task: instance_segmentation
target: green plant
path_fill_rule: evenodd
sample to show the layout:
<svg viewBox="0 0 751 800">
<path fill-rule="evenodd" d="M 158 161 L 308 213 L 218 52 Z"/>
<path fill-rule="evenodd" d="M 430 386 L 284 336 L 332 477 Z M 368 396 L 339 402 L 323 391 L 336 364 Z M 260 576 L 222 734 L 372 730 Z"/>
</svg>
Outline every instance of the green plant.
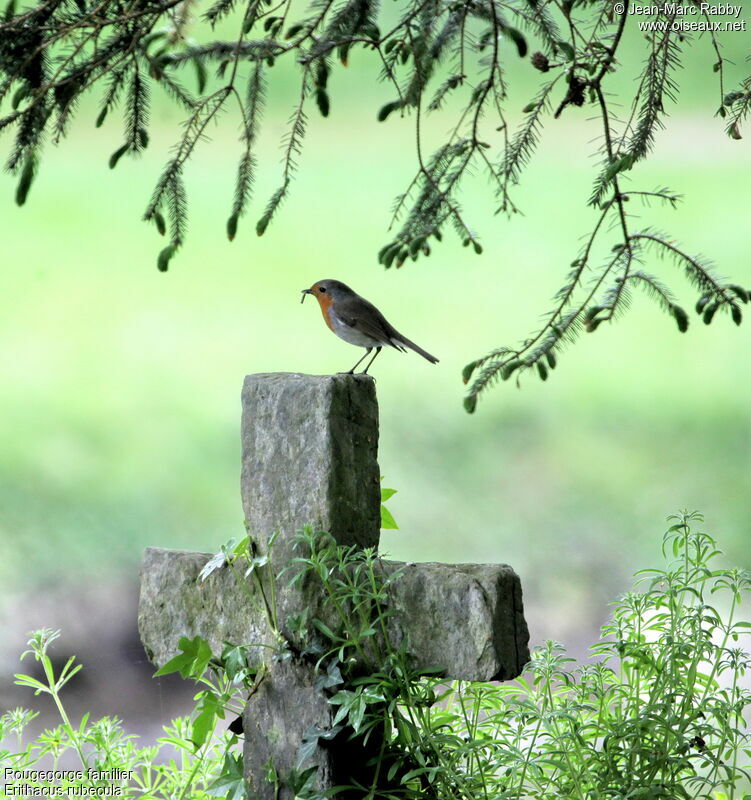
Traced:
<svg viewBox="0 0 751 800">
<path fill-rule="evenodd" d="M 719 551 L 711 537 L 692 528 L 703 520 L 697 513 L 678 515 L 664 537 L 663 552 L 672 559 L 664 568 L 637 573 L 637 588 L 614 603 L 613 620 L 603 628 L 603 638 L 592 648 L 593 662 L 578 666 L 552 641 L 535 651 L 526 677 L 508 684 L 451 683 L 412 670 L 407 650 L 391 648 L 388 636 L 387 581 L 374 552 L 340 548 L 325 537 L 317 545 L 308 532 L 303 536 L 311 554 L 297 560 L 298 569 L 319 578 L 337 625 L 310 622 L 329 644 L 315 653 L 323 675 L 335 677 L 326 683 L 337 711 L 335 722 L 364 743 L 370 738 L 380 743 L 371 757 L 370 782 L 356 785 L 367 797 L 412 798 L 561 798 L 740 798 L 742 784 L 748 787 L 748 732 L 743 714 L 751 704 L 751 695 L 742 680 L 751 659 L 738 642 L 749 634 L 751 624 L 739 618 L 740 605 L 751 584 L 748 572 L 714 566 Z M 377 664 L 376 672 L 363 671 L 363 665 Z"/>
<path fill-rule="evenodd" d="M 381 512 L 381 529 L 397 529 L 399 527 L 390 511 L 384 504 L 399 490 L 381 487 L 381 504 L 380 508 Z"/>
<path fill-rule="evenodd" d="M 279 646 L 283 646 L 278 629 L 276 602 L 276 583 L 268 573 L 272 568 L 270 561 L 270 553 L 279 532 L 273 532 L 269 538 L 268 543 L 269 553 L 259 553 L 255 542 L 249 532 L 239 540 L 232 538 L 225 544 L 206 562 L 199 575 L 199 580 L 203 581 L 216 570 L 226 566 L 231 570 L 239 586 L 246 596 L 259 612 L 265 616 L 268 626 Z M 250 579 L 254 590 L 247 584 Z"/>
<path fill-rule="evenodd" d="M 52 697 L 62 721 L 56 728 L 46 730 L 27 741 L 27 728 L 38 714 L 19 708 L 5 713 L 0 719 L 0 765 L 7 791 L 14 787 L 14 796 L 39 795 L 53 797 L 69 792 L 71 796 L 118 797 L 148 800 L 205 800 L 217 796 L 238 800 L 245 796 L 237 735 L 217 731 L 217 719 L 225 717 L 225 710 L 236 711 L 238 688 L 251 677 L 247 667 L 240 666 L 244 659 L 242 648 L 228 646 L 219 660 L 213 657 L 205 644 L 199 640 L 180 642 L 184 653 L 172 662 L 184 675 L 200 682 L 204 687 L 196 697 L 198 704 L 192 716 L 177 719 L 163 728 L 164 733 L 153 746 L 139 746 L 136 736 L 124 733 L 120 719 L 107 717 L 94 721 L 86 714 L 76 726 L 71 722 L 61 698 L 61 691 L 81 668 L 71 657 L 57 676 L 48 651 L 60 633 L 44 629 L 31 634 L 29 649 L 21 656 L 32 655 L 42 668 L 44 679 L 40 680 L 28 674 L 16 674 L 16 683 Z M 78 766 L 69 767 L 68 752 L 75 753 Z"/>
<path fill-rule="evenodd" d="M 720 552 L 711 536 L 693 529 L 703 521 L 697 513 L 675 516 L 663 540 L 664 567 L 637 572 L 635 589 L 619 599 L 588 664 L 577 664 L 553 641 L 535 651 L 526 676 L 508 684 L 450 682 L 412 667 L 407 642 L 396 648 L 389 638 L 389 586 L 401 573 L 383 563 L 375 551 L 338 546 L 331 537 L 308 528 L 299 534 L 300 554 L 284 572 L 293 585 L 304 578 L 317 580 L 324 600 L 319 615 L 297 619 L 295 629 L 310 645 L 297 656 L 309 659 L 318 669 L 318 687 L 326 691 L 335 710 L 333 728 L 308 730 L 298 755 L 297 770 L 281 777 L 269 763 L 268 780 L 289 785 L 300 799 L 324 800 L 314 787 L 315 767 L 308 762 L 320 740 L 337 740 L 355 746 L 349 783 L 337 788 L 370 799 L 413 800 L 426 797 L 454 800 L 660 799 L 749 800 L 749 734 L 744 716 L 751 705 L 751 693 L 743 683 L 751 658 L 742 644 L 751 627 L 740 615 L 743 598 L 751 588 L 748 572 L 715 566 Z M 77 670 L 72 659 L 56 677 L 46 651 L 56 635 L 44 630 L 33 635 L 30 652 L 42 663 L 47 682 L 19 674 L 17 682 L 53 696 L 64 723 L 25 745 L 22 733 L 34 715 L 19 709 L 0 718 L 0 740 L 17 736 L 16 750 L 0 750 L 1 764 L 22 771 L 50 759 L 54 770 L 63 751 L 75 750 L 85 770 L 122 769 L 129 774 L 121 783 L 124 797 L 171 798 L 222 796 L 235 800 L 243 797 L 241 756 L 232 752 L 237 737 L 215 734 L 216 723 L 238 692 L 247 692 L 263 676 L 249 667 L 248 646 L 227 645 L 218 658 L 201 638 L 180 641 L 181 652 L 159 672 L 178 672 L 203 684 L 195 716 L 168 725 L 158 747 L 141 748 L 111 719 L 72 726 L 60 701 L 60 691 Z M 255 558 L 251 545 L 227 545 L 212 563 L 215 570 L 229 558 L 234 569 Z M 102 788 L 105 784 L 84 772 L 63 785 Z M 167 746 L 177 749 L 180 760 L 154 764 L 161 750 Z M 275 657 L 292 656 L 280 640 Z M 64 784 L 37 780 L 47 788 Z"/>
</svg>

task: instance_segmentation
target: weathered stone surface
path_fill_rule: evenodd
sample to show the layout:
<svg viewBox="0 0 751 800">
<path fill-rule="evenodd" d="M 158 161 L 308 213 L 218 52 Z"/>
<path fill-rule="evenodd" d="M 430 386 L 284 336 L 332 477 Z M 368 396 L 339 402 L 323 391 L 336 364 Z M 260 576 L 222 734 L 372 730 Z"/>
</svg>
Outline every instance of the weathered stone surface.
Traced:
<svg viewBox="0 0 751 800">
<path fill-rule="evenodd" d="M 378 432 L 378 411 L 374 381 L 370 376 L 354 375 L 315 376 L 292 373 L 251 374 L 245 378 L 242 396 L 242 459 L 241 494 L 248 529 L 263 551 L 272 532 L 281 531 L 274 545 L 276 564 L 287 563 L 292 554 L 292 538 L 306 523 L 328 532 L 342 545 L 378 546 L 380 531 L 380 475 L 377 460 Z"/>
<path fill-rule="evenodd" d="M 337 800 L 362 800 L 364 793 L 354 788 L 347 790 L 343 786 L 372 786 L 376 781 L 380 791 L 398 796 L 402 788 L 401 779 L 408 769 L 400 761 L 392 774 L 389 767 L 394 761 L 388 750 L 385 728 L 377 725 L 358 735 L 351 727 L 333 724 L 337 706 L 329 705 L 325 691 L 316 687 L 311 664 L 292 659 L 279 662 L 272 662 L 247 705 L 243 717 L 244 743 L 244 772 L 248 796 L 254 800 L 291 800 L 295 795 L 293 773 L 297 772 L 297 784 L 299 788 L 301 771 L 316 767 L 313 783 L 320 792 L 330 792 L 337 786 Z M 269 783 L 270 764 L 276 780 Z"/>
<path fill-rule="evenodd" d="M 279 532 L 263 574 L 269 583 L 296 555 L 293 547 L 296 531 L 308 524 L 330 533 L 339 544 L 377 548 L 380 525 L 380 480 L 377 460 L 378 412 L 373 379 L 368 376 L 248 375 L 243 388 L 242 457 L 242 501 L 250 534 L 261 553 L 268 553 L 271 533 Z M 388 585 L 388 634 L 393 646 L 405 642 L 418 667 L 438 669 L 448 678 L 475 680 L 511 679 L 519 674 L 529 657 L 519 578 L 508 565 L 409 563 L 381 561 L 382 568 L 394 579 Z M 210 555 L 149 548 L 143 559 L 138 627 L 149 658 L 159 667 L 177 654 L 179 638 L 201 635 L 218 655 L 226 641 L 238 644 L 272 644 L 268 623 L 252 582 L 240 587 L 229 568 L 217 570 L 201 585 L 198 576 Z M 270 659 L 271 648 L 258 647 L 253 652 L 266 671 L 244 714 L 246 779 L 250 795 L 258 800 L 289 800 L 290 772 L 298 767 L 299 748 L 309 729 L 330 729 L 333 713 L 323 693 L 316 688 L 313 665 L 293 658 L 279 662 Z M 350 783 L 382 785 L 383 776 L 371 769 L 387 738 L 387 732 L 369 732 L 368 739 L 352 737 L 347 729 L 319 743 L 304 767 L 316 764 L 319 790 Z M 289 589 L 290 571 L 275 581 L 277 620 L 294 653 L 307 652 L 317 634 L 311 629 L 305 642 L 287 621 L 302 610 L 335 628 L 339 627 L 316 576 L 309 575 Z M 268 782 L 268 763 L 272 763 L 281 779 L 278 786 Z M 391 778 L 398 793 L 401 777 L 396 773 Z M 381 649 L 374 645 L 370 657 Z"/>
<path fill-rule="evenodd" d="M 410 650 L 420 668 L 441 667 L 450 678 L 469 680 L 508 680 L 518 676 L 529 659 L 528 641 L 529 635 L 523 612 L 522 592 L 519 578 L 510 566 L 501 564 L 400 563 L 384 561 L 386 570 L 402 569 L 402 575 L 389 585 L 390 607 L 398 611 L 389 621 L 391 643 L 398 644 L 406 635 Z"/>
<path fill-rule="evenodd" d="M 411 564 L 383 561 L 386 571 L 401 570 L 402 574 L 389 586 L 389 607 L 397 612 L 389 621 L 390 637 L 396 645 L 407 635 L 410 651 L 419 667 L 440 669 L 450 678 L 473 680 L 511 679 L 520 673 L 528 658 L 528 631 L 524 620 L 520 580 L 508 565 L 419 563 Z M 139 616 L 141 636 L 152 661 L 159 666 L 176 654 L 178 637 L 201 635 L 220 653 L 223 640 L 239 644 L 267 641 L 265 617 L 253 605 L 237 584 L 232 573 L 225 568 L 212 574 L 203 587 L 198 584 L 198 574 L 209 555 L 148 548 L 144 558 Z M 315 617 L 319 601 L 311 584 L 311 594 L 301 593 L 299 597 Z M 293 643 L 302 648 L 306 643 L 293 641 Z"/>
<path fill-rule="evenodd" d="M 291 771 L 317 766 L 316 778 L 317 788 L 324 790 L 333 787 L 334 765 L 329 751 L 317 745 L 312 756 L 306 759 L 304 765 L 298 765 L 298 755 L 305 733 L 315 727 L 321 730 L 331 730 L 335 708 L 329 705 L 323 692 L 315 687 L 315 675 L 309 665 L 288 660 L 273 663 L 246 707 L 243 717 L 243 726 L 245 738 L 244 755 L 244 771 L 248 795 L 255 800 L 286 800 L 294 796 L 288 785 Z M 271 763 L 278 777 L 278 786 L 268 780 L 268 768 Z"/>
<path fill-rule="evenodd" d="M 190 638 L 199 635 L 208 641 L 215 655 L 221 653 L 224 640 L 239 644 L 269 642 L 266 620 L 238 585 L 235 576 L 226 568 L 212 573 L 203 584 L 199 580 L 199 573 L 210 557 L 206 554 L 158 548 L 146 548 L 142 563 L 138 618 L 139 633 L 150 661 L 160 667 L 179 652 L 178 641 L 183 636 Z M 258 663 L 262 660 L 262 648 L 257 649 Z"/>
</svg>

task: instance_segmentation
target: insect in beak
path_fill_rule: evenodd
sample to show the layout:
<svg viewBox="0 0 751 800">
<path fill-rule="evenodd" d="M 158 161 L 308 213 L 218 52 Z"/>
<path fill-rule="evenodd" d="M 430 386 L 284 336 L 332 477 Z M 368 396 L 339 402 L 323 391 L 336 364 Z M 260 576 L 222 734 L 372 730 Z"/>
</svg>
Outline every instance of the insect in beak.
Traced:
<svg viewBox="0 0 751 800">
<path fill-rule="evenodd" d="M 310 289 L 304 289 L 306 290 L 302 290 L 302 294 L 301 303 L 303 303 L 307 294 L 313 294 L 313 291 Z"/>
</svg>

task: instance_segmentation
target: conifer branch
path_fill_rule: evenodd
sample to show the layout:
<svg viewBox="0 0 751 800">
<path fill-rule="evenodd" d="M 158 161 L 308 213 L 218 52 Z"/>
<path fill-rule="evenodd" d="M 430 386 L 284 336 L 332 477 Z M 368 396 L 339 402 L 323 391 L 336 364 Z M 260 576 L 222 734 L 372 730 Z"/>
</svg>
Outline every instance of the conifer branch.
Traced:
<svg viewBox="0 0 751 800">
<path fill-rule="evenodd" d="M 286 198 L 292 179 L 297 168 L 297 159 L 301 152 L 303 139 L 306 131 L 307 119 L 304 109 L 309 89 L 309 66 L 304 66 L 303 73 L 301 91 L 298 103 L 290 121 L 290 129 L 283 141 L 284 145 L 283 172 L 281 185 L 272 195 L 267 204 L 265 211 L 256 224 L 256 231 L 259 236 L 263 235 L 276 213 L 282 202 Z"/>
<path fill-rule="evenodd" d="M 688 254 L 669 237 L 648 228 L 632 232 L 631 202 L 676 204 L 679 195 L 666 189 L 622 188 L 652 150 L 677 91 L 682 73 L 681 54 L 688 46 L 706 46 L 722 100 L 718 112 L 731 139 L 740 139 L 751 111 L 751 75 L 726 92 L 727 38 L 715 30 L 702 40 L 673 29 L 671 6 L 661 8 L 644 42 L 646 58 L 635 68 L 621 57 L 629 8 L 614 16 L 611 0 L 397 0 L 396 14 L 387 21 L 379 0 L 31 0 L 20 10 L 11 2 L 0 19 L 0 130 L 10 133 L 6 168 L 14 175 L 16 203 L 26 203 L 50 147 L 64 141 L 87 93 L 98 97 L 97 128 L 119 106 L 124 122 L 123 138 L 108 160 L 111 167 L 149 147 L 150 96 L 158 86 L 183 112 L 184 129 L 158 180 L 144 216 L 169 238 L 156 263 L 164 271 L 189 230 L 183 169 L 224 109 L 232 113 L 241 135 L 227 234 L 234 239 L 240 218 L 250 210 L 256 171 L 265 167 L 256 150 L 268 75 L 278 64 L 294 62 L 300 67 L 300 91 L 283 144 L 282 177 L 258 219 L 256 232 L 263 235 L 289 193 L 303 146 L 310 98 L 324 117 L 345 112 L 332 103 L 332 76 L 362 50 L 380 61 L 382 78 L 393 90 L 392 99 L 374 113 L 374 124 L 385 124 L 395 114 L 413 119 L 416 168 L 396 197 L 388 240 L 377 256 L 386 268 L 429 255 L 448 227 L 479 255 L 483 249 L 461 200 L 475 174 L 490 179 L 489 202 L 510 215 L 518 210 L 511 196 L 544 135 L 556 136 L 556 121 L 564 115 L 590 120 L 594 108 L 599 162 L 589 197 L 580 198 L 582 210 L 591 212 L 593 225 L 575 259 L 562 270 L 561 283 L 540 328 L 517 346 L 500 346 L 468 365 L 463 376 L 471 385 L 465 406 L 472 411 L 480 394 L 495 382 L 532 371 L 545 380 L 566 344 L 624 313 L 633 287 L 643 291 L 684 330 L 689 322 L 661 273 L 647 261 L 656 255 L 676 263 L 697 293 L 696 310 L 708 324 L 718 311 L 726 311 L 737 324 L 749 291 L 718 276 L 708 260 Z M 512 59 L 540 78 L 527 105 L 508 89 L 507 65 Z M 427 145 L 426 118 L 433 113 L 450 120 L 443 139 Z M 614 72 L 636 78 L 628 98 L 612 96 Z M 626 120 L 619 119 L 615 104 L 625 100 Z"/>
</svg>

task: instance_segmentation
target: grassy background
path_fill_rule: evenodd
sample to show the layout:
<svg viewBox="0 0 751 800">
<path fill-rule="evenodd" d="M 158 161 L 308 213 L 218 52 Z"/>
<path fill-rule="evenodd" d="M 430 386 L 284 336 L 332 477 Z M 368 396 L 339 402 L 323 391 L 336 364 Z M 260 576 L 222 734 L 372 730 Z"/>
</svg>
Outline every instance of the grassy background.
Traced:
<svg viewBox="0 0 751 800">
<path fill-rule="evenodd" d="M 735 565 L 751 566 L 747 493 L 751 462 L 749 320 L 739 330 L 724 316 L 707 328 L 694 316 L 687 335 L 642 297 L 617 325 L 603 327 L 560 357 L 560 366 L 546 384 L 527 378 L 520 390 L 505 383 L 484 398 L 471 418 L 462 411 L 461 367 L 494 346 L 518 341 L 536 327 L 594 218 L 585 205 L 594 172 L 592 109 L 568 109 L 548 132 L 516 198 L 526 214 L 509 220 L 492 216 L 483 179 L 469 185 L 466 206 L 486 248 L 479 258 L 448 235 L 430 258 L 384 273 L 374 256 L 385 240 L 391 199 L 403 189 L 415 157 L 410 119 L 374 124 L 375 110 L 391 97 L 370 66 L 362 76 L 353 66 L 334 75 L 332 117 L 313 117 L 298 180 L 282 212 L 260 240 L 253 224 L 278 179 L 279 136 L 285 131 L 293 76 L 283 73 L 268 111 L 255 204 L 232 244 L 223 236 L 239 149 L 233 124 L 220 124 L 189 170 L 191 226 L 187 245 L 164 275 L 154 265 L 162 240 L 139 219 L 175 132 L 176 112 L 160 101 L 155 105 L 153 143 L 145 156 L 108 172 L 105 162 L 121 136 L 115 120 L 97 132 L 85 113 L 62 148 L 49 152 L 26 208 L 12 205 L 13 183 L 6 177 L 0 197 L 4 262 L 0 277 L 0 547 L 0 675 L 9 675 L 28 628 L 56 626 L 90 666 L 89 706 L 126 715 L 136 729 L 140 706 L 113 699 L 117 670 L 142 660 L 134 628 L 138 562 L 145 545 L 211 550 L 243 529 L 239 492 L 239 393 L 244 373 L 271 371 L 329 373 L 350 368 L 358 353 L 326 330 L 313 303 L 299 305 L 299 290 L 322 278 L 341 278 L 381 307 L 394 325 L 442 360 L 434 367 L 413 354 L 383 353 L 376 366 L 382 430 L 380 463 L 386 484 L 400 491 L 389 503 L 401 530 L 384 534 L 381 547 L 397 559 L 508 562 L 521 574 L 533 644 L 552 636 L 582 654 L 609 613 L 605 602 L 627 587 L 631 571 L 656 562 L 665 515 L 683 507 L 701 509 Z M 686 88 L 651 161 L 634 171 L 634 187 L 668 186 L 686 196 L 679 210 L 638 210 L 644 219 L 670 230 L 691 252 L 705 252 L 739 283 L 751 285 L 748 215 L 751 199 L 748 141 L 731 142 L 710 114 L 718 102 L 707 42 L 688 50 Z M 690 308 L 695 297 L 672 264 L 650 264 Z M 634 32 L 621 86 L 628 89 L 639 57 Z M 515 66 L 521 86 L 511 108 L 524 107 L 530 72 Z M 146 697 L 146 677 L 122 679 L 132 692 Z M 742 66 L 741 34 L 728 40 Z M 437 119 L 427 136 L 441 135 L 445 122 Z"/>
</svg>

